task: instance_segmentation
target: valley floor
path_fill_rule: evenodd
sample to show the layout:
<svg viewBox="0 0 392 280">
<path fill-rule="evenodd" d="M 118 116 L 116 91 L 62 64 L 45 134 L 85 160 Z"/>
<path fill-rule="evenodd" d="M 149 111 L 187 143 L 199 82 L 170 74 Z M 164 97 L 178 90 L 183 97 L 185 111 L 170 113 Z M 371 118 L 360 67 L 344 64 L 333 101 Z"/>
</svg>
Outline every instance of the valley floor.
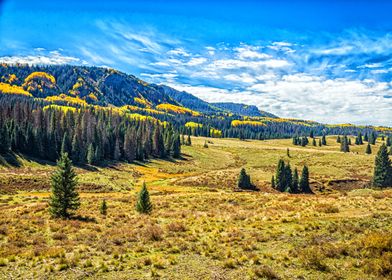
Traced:
<svg viewBox="0 0 392 280">
<path fill-rule="evenodd" d="M 341 153 L 334 137 L 328 137 L 328 147 L 299 147 L 291 145 L 291 140 L 241 141 L 233 139 L 192 138 L 193 146 L 183 146 L 184 159 L 176 161 L 153 160 L 147 163 L 129 164 L 119 163 L 101 167 L 86 166 L 78 169 L 82 205 L 75 219 L 65 221 L 50 219 L 47 209 L 47 201 L 49 194 L 49 178 L 54 166 L 49 163 L 19 157 L 2 159 L 0 170 L 0 278 L 5 279 L 83 279 L 147 279 L 151 278 L 176 279 L 388 279 L 392 272 L 392 190 L 363 189 L 369 184 L 375 156 L 364 154 L 365 146 L 351 146 L 352 153 Z M 311 184 L 317 195 L 295 195 L 276 193 L 270 188 L 270 181 L 280 157 L 299 169 L 305 164 L 309 165 Z M 148 217 L 135 212 L 136 194 L 144 180 L 147 184 L 155 208 Z M 234 192 L 234 188 L 241 167 L 246 168 L 261 192 Z M 99 213 L 99 206 L 104 197 L 108 203 L 108 213 L 105 217 Z M 205 140 L 210 141 L 207 148 L 202 148 Z M 290 147 L 290 159 L 286 154 Z"/>
</svg>

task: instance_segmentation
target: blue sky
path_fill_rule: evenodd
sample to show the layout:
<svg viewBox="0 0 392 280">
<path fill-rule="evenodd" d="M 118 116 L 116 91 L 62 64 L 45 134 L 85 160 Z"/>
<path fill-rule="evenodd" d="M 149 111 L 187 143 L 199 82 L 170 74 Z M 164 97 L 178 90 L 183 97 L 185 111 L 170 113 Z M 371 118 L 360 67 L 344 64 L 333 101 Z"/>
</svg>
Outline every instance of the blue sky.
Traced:
<svg viewBox="0 0 392 280">
<path fill-rule="evenodd" d="M 329 123 L 346 123 L 387 125 L 392 126 L 392 81 L 392 1 L 252 1 L 248 0 L 236 1 L 91 1 L 22 1 L 0 0 L 0 61 L 46 64 L 58 64 L 95 65 L 115 68 L 136 75 L 149 82 L 166 84 L 178 89 L 190 92 L 207 101 L 231 101 L 257 105 L 260 109 L 272 112 L 280 116 L 308 119 Z"/>
</svg>

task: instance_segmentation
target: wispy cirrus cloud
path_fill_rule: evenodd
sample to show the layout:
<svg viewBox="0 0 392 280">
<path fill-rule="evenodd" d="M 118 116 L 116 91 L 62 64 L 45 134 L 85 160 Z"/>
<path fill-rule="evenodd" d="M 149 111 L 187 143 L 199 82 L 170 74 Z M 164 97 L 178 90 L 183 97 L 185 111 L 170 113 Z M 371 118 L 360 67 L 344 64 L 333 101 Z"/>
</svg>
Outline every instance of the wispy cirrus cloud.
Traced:
<svg viewBox="0 0 392 280">
<path fill-rule="evenodd" d="M 316 120 L 323 122 L 392 125 L 392 83 L 392 35 L 388 33 L 378 34 L 366 30 L 349 31 L 320 40 L 276 41 L 259 41 L 235 44 L 231 43 L 205 44 L 187 39 L 173 38 L 152 28 L 136 28 L 123 22 L 113 21 L 96 21 L 97 32 L 86 41 L 80 42 L 74 55 L 64 55 L 62 51 L 51 53 L 45 50 L 36 50 L 23 56 L 2 57 L 0 60 L 6 62 L 22 62 L 34 64 L 62 64 L 67 63 L 78 64 L 105 65 L 138 75 L 149 82 L 168 84 L 180 90 L 185 90 L 208 101 L 230 101 L 256 105 L 260 108 L 283 117 L 293 117 Z"/>
<path fill-rule="evenodd" d="M 16 56 L 4 56 L 0 57 L 0 63 L 16 64 L 17 63 L 33 65 L 51 65 L 74 64 L 88 64 L 88 62 L 76 57 L 63 55 L 60 50 L 47 51 L 43 48 L 36 48 L 28 54 L 24 55 Z"/>
</svg>

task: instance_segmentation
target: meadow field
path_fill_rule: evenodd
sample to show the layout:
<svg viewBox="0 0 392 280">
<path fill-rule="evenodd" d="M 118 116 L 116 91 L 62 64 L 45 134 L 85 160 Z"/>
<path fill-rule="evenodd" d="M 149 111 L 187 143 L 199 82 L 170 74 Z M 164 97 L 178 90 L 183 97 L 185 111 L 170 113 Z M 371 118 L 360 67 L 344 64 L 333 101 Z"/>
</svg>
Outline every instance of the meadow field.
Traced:
<svg viewBox="0 0 392 280">
<path fill-rule="evenodd" d="M 342 153 L 335 137 L 327 137 L 327 146 L 294 146 L 291 139 L 262 141 L 192 137 L 192 146 L 182 146 L 183 158 L 178 160 L 155 160 L 130 164 L 111 162 L 102 167 L 86 166 L 76 167 L 82 205 L 72 220 L 51 219 L 47 209 L 50 186 L 50 176 L 56 166 L 52 163 L 13 155 L 0 158 L 0 275 L 1 279 L 148 279 L 152 278 L 169 279 L 390 279 L 392 275 L 392 189 L 379 190 L 370 188 L 375 154 L 381 143 L 380 138 L 371 155 L 365 155 L 366 145 L 350 146 L 351 153 Z M 281 157 L 299 170 L 306 164 L 310 171 L 310 182 L 315 195 L 278 193 L 271 188 L 270 180 Z M 143 181 L 147 184 L 154 208 L 150 215 L 140 215 L 135 210 L 136 195 Z M 261 191 L 249 192 L 235 190 L 239 172 L 244 166 L 254 183 Z M 107 216 L 99 214 L 99 205 L 104 198 L 108 204 Z M 207 140 L 208 148 L 203 147 Z"/>
</svg>

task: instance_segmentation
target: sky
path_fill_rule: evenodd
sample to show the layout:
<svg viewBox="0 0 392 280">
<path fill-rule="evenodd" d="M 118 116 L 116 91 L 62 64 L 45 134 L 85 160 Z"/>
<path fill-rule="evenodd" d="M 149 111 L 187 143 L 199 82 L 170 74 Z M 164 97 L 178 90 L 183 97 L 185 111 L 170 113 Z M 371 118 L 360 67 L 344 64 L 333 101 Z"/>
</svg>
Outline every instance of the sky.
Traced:
<svg viewBox="0 0 392 280">
<path fill-rule="evenodd" d="M 293 0 L 257 1 L 246 0 L 236 1 L 211 0 L 167 1 L 140 0 L 82 1 L 48 1 L 0 0 L 0 61 L 9 63 L 93 65 L 114 68 L 137 76 L 150 83 L 165 84 L 177 89 L 186 91 L 210 102 L 239 102 L 257 106 L 261 109 L 283 117 L 313 120 L 325 123 L 348 123 L 392 126 L 392 1 L 335 1 L 297 1 Z"/>
</svg>

